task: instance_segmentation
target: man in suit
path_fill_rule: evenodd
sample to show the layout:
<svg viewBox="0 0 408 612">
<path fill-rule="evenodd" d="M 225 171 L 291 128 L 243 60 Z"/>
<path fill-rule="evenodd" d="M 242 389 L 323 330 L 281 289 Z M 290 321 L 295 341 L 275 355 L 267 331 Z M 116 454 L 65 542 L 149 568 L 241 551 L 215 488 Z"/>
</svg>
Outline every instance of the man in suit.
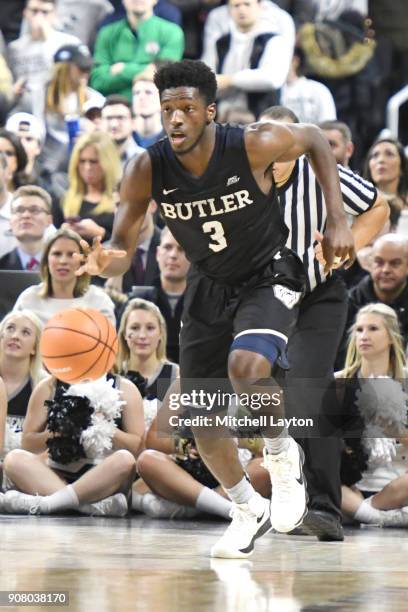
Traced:
<svg viewBox="0 0 408 612">
<path fill-rule="evenodd" d="M 152 287 L 135 287 L 130 295 L 130 299 L 137 297 L 154 302 L 159 308 L 165 319 L 167 327 L 167 357 L 174 362 L 179 363 L 179 338 L 184 297 L 187 281 L 187 276 L 190 264 L 185 255 L 184 250 L 176 240 L 167 227 L 161 231 L 160 243 L 157 249 L 157 259 L 160 275 Z"/>
<path fill-rule="evenodd" d="M 42 254 L 46 238 L 46 233 L 52 222 L 51 210 L 52 202 L 48 193 L 40 187 L 32 185 L 26 185 L 18 189 L 14 194 L 11 201 L 11 209 L 10 226 L 17 243 L 16 247 L 0 258 L 0 270 L 24 270 L 35 271 L 39 269 Z"/>
<path fill-rule="evenodd" d="M 160 273 L 156 257 L 157 249 L 160 243 L 160 238 L 161 232 L 154 223 L 154 215 L 157 209 L 157 202 L 151 201 L 148 208 L 139 236 L 136 250 L 133 256 L 131 265 L 128 271 L 123 275 L 122 291 L 126 293 L 130 292 L 134 286 L 153 286 L 159 279 Z"/>
</svg>

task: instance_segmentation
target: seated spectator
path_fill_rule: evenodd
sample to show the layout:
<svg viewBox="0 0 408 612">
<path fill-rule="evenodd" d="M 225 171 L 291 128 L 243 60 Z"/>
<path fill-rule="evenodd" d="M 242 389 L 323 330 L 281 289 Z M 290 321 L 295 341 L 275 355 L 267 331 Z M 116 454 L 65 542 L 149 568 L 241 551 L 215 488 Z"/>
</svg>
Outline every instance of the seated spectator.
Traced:
<svg viewBox="0 0 408 612">
<path fill-rule="evenodd" d="M 133 136 L 133 118 L 132 107 L 128 99 L 123 96 L 112 94 L 106 98 L 101 114 L 102 120 L 101 129 L 108 134 L 116 146 L 123 166 L 127 163 L 130 158 L 143 152 L 143 149 L 135 143 Z"/>
<path fill-rule="evenodd" d="M 158 90 L 153 81 L 153 76 L 151 79 L 146 76 L 140 76 L 135 79 L 132 89 L 132 105 L 134 116 L 134 139 L 139 146 L 146 148 L 165 136 L 162 124 L 160 99 Z"/>
<path fill-rule="evenodd" d="M 371 147 L 367 153 L 364 170 L 364 175 L 372 181 L 383 194 L 389 203 L 391 211 L 391 227 L 396 227 L 401 211 L 408 206 L 408 160 L 403 147 L 400 142 L 390 139 L 378 139 Z"/>
<path fill-rule="evenodd" d="M 119 331 L 119 347 L 117 359 L 117 369 L 124 376 L 136 384 L 143 397 L 147 400 L 144 407 L 146 428 L 150 425 L 157 412 L 157 399 L 162 401 L 167 390 L 173 380 L 179 376 L 179 366 L 168 360 L 166 355 L 167 333 L 166 324 L 162 314 L 156 305 L 146 300 L 136 298 L 128 302 L 121 319 Z"/>
<path fill-rule="evenodd" d="M 32 113 L 39 117 L 43 116 L 44 108 L 44 91 L 51 76 L 53 64 L 53 57 L 58 48 L 67 44 L 79 44 L 79 39 L 69 34 L 57 31 L 56 27 L 55 0 L 27 0 L 24 15 L 27 25 L 27 32 L 9 44 L 8 49 L 8 62 L 16 81 L 20 79 L 24 81 L 24 88 L 23 93 L 18 102 L 16 110 Z"/>
<path fill-rule="evenodd" d="M 339 17 L 342 12 L 346 10 L 353 10 L 357 11 L 362 15 L 366 16 L 368 11 L 368 0 L 338 0 L 335 2 L 327 2 L 327 0 L 314 0 L 315 8 L 316 12 L 315 16 L 316 20 L 325 20 L 323 19 L 333 20 Z"/>
<path fill-rule="evenodd" d="M 149 65 L 157 60 L 179 60 L 183 57 L 184 43 L 184 37 L 182 29 L 177 25 L 155 16 L 152 11 L 157 0 L 146 0 L 142 3 L 138 0 L 122 0 L 126 11 L 126 18 L 113 23 L 102 28 L 97 36 L 94 55 L 95 65 L 91 77 L 91 85 L 105 96 L 114 93 L 125 95 L 130 102 L 133 79 Z"/>
<path fill-rule="evenodd" d="M 289 45 L 287 38 L 277 28 L 262 20 L 262 10 L 259 0 L 249 0 L 244 3 L 240 0 L 228 0 L 230 30 L 207 47 L 202 59 L 217 75 L 219 106 L 219 112 L 223 113 L 223 107 L 245 106 L 258 117 L 261 111 L 278 101 L 278 92 L 284 84 L 287 77 L 293 52 L 292 38 Z"/>
<path fill-rule="evenodd" d="M 282 6 L 282 0 L 279 1 L 279 5 L 271 0 L 260 0 L 261 19 L 264 24 L 268 24 L 274 32 L 281 34 L 287 42 L 287 53 L 291 56 L 295 43 L 295 26 L 294 21 L 286 6 Z M 216 41 L 229 32 L 231 27 L 229 15 L 229 9 L 226 1 L 218 2 L 215 0 L 211 3 L 217 5 L 216 8 L 212 8 L 208 14 L 204 25 L 203 40 L 203 59 L 207 53 L 207 49 L 211 48 Z"/>
<path fill-rule="evenodd" d="M 11 312 L 5 316 L 0 325 L 0 375 L 5 385 L 8 403 L 6 432 L 4 448 L 6 452 L 16 448 L 21 448 L 21 434 L 29 400 L 34 386 L 46 375 L 41 366 L 41 357 L 39 351 L 39 345 L 42 328 L 40 320 L 31 312 L 27 310 L 19 312 Z"/>
<path fill-rule="evenodd" d="M 38 161 L 45 139 L 45 127 L 42 121 L 33 115 L 26 113 L 15 113 L 8 118 L 6 125 L 6 129 L 16 135 L 19 139 L 25 150 L 28 159 L 27 164 L 24 170 L 29 184 L 36 184 L 45 188 L 45 182 L 42 176 L 42 170 Z"/>
<path fill-rule="evenodd" d="M 361 13 L 355 10 L 342 10 L 335 20 L 306 23 L 298 31 L 298 43 L 305 54 L 308 74 L 322 81 L 330 90 L 336 105 L 337 117 L 348 125 L 353 133 L 355 144 L 354 162 L 356 167 L 360 167 L 363 155 L 384 124 L 383 90 L 387 69 L 382 60 L 380 50 L 374 38 L 374 31 L 369 28 L 369 20 L 365 19 Z M 330 2 L 330 9 L 336 5 L 344 7 L 344 2 L 334 3 Z"/>
<path fill-rule="evenodd" d="M 133 299 L 128 304 L 122 316 L 119 333 L 119 350 L 116 364 L 122 374 L 137 385 L 144 398 L 144 411 L 145 425 L 148 429 L 157 418 L 157 398 L 162 402 L 170 385 L 178 375 L 178 366 L 166 359 L 166 324 L 160 310 L 153 303 L 140 299 Z M 184 518 L 195 515 L 195 511 L 190 506 L 196 506 L 198 510 L 206 511 L 229 518 L 230 502 L 196 480 L 188 472 L 175 457 L 157 450 L 147 452 L 140 466 L 141 472 L 148 479 L 144 482 L 138 480 L 133 487 L 132 504 L 133 509 L 142 511 L 154 518 Z M 207 480 L 211 478 L 212 486 L 220 487 L 211 476 L 200 460 L 195 466 L 201 468 L 201 476 L 206 475 Z M 159 439 L 159 446 L 169 445 L 169 451 L 174 452 L 174 439 Z M 149 431 L 149 447 L 156 440 L 155 425 Z M 145 495 L 147 491 L 146 484 L 158 495 L 151 494 Z M 195 460 L 199 457 L 190 448 Z M 171 501 L 180 502 L 175 504 Z"/>
<path fill-rule="evenodd" d="M 46 240 L 49 236 L 52 223 L 51 206 L 51 198 L 44 190 L 36 186 L 27 185 L 19 188 L 14 194 L 11 203 L 11 210 L 10 225 L 12 233 L 18 245 L 11 251 L 0 258 L 0 270 L 25 270 L 38 271 Z"/>
<path fill-rule="evenodd" d="M 181 26 L 182 24 L 182 18 L 180 10 L 174 6 L 174 0 L 157 0 L 157 1 L 153 9 L 155 15 L 169 21 Z M 102 27 L 108 24 L 124 18 L 126 17 L 126 11 L 123 5 L 123 0 L 110 0 L 110 1 L 114 8 L 114 12 L 109 15 L 102 23 Z"/>
<path fill-rule="evenodd" d="M 169 229 L 165 227 L 161 233 L 160 244 L 157 249 L 157 259 L 160 272 L 160 278 L 153 287 L 135 287 L 129 297 L 139 297 L 153 302 L 158 306 L 166 322 L 168 334 L 166 351 L 169 358 L 178 364 L 179 359 L 179 338 L 185 290 L 187 281 L 187 276 L 190 265 L 182 248 L 174 238 Z"/>
<path fill-rule="evenodd" d="M 320 129 L 325 133 L 337 162 L 339 164 L 345 167 L 349 167 L 350 158 L 352 157 L 354 149 L 354 144 L 353 144 L 351 131 L 347 124 L 343 122 L 335 120 L 336 121 L 327 120 L 319 123 Z"/>
<path fill-rule="evenodd" d="M 8 164 L 6 156 L 4 153 L 0 152 L 0 257 L 13 249 L 16 245 L 16 240 L 11 231 L 10 224 L 12 194 L 7 190 L 8 176 Z"/>
<path fill-rule="evenodd" d="M 407 383 L 407 372 L 402 338 L 399 332 L 399 322 L 394 310 L 385 304 L 371 304 L 359 310 L 351 332 L 344 369 L 336 374 L 343 399 L 343 412 L 345 435 L 353 431 L 353 437 L 347 440 L 342 462 L 342 511 L 357 522 L 380 525 L 384 527 L 408 526 L 408 465 L 406 448 L 408 444 L 406 399 Z"/>
<path fill-rule="evenodd" d="M 386 234 L 375 241 L 372 249 L 370 274 L 362 279 L 349 293 L 349 300 L 346 330 L 349 329 L 356 317 L 358 311 L 363 307 L 371 303 L 379 302 L 389 305 L 396 313 L 399 320 L 401 332 L 405 347 L 408 341 L 408 286 L 407 282 L 408 270 L 408 240 L 398 234 Z"/>
<path fill-rule="evenodd" d="M 95 236 L 107 241 L 110 237 L 112 229 L 116 202 L 118 184 L 121 176 L 121 166 L 117 149 L 110 138 L 102 132 L 94 132 L 81 136 L 76 142 L 70 160 L 68 173 L 69 177 L 69 188 L 63 200 L 62 207 L 62 214 L 65 221 L 64 227 L 69 227 L 86 239 L 91 241 Z"/>
<path fill-rule="evenodd" d="M 84 251 L 78 234 L 68 229 L 60 229 L 51 238 L 46 245 L 41 261 L 40 268 L 41 284 L 29 287 L 21 293 L 12 311 L 27 309 L 37 315 L 44 325 L 55 313 L 68 308 L 93 308 L 98 310 L 103 314 L 115 325 L 114 304 L 101 288 L 90 284 L 90 277 L 86 274 L 79 276 L 74 275 L 81 263 L 73 254 L 83 255 Z"/>
<path fill-rule="evenodd" d="M 60 48 L 54 56 L 54 67 L 53 74 L 46 91 L 45 115 L 47 130 L 47 138 L 43 154 L 43 163 L 46 167 L 55 165 L 54 157 L 58 163 L 62 157 L 68 153 L 68 144 L 71 149 L 81 128 L 80 121 L 85 103 L 93 100 L 95 104 L 103 104 L 104 98 L 97 92 L 88 87 L 89 74 L 92 64 L 92 58 L 88 49 L 85 45 L 67 45 Z"/>
<path fill-rule="evenodd" d="M 69 510 L 73 510 L 83 514 L 103 516 L 123 516 L 128 512 L 127 495 L 135 476 L 135 460 L 141 449 L 144 436 L 143 414 L 141 397 L 134 385 L 125 379 L 108 375 L 107 379 L 69 386 L 49 376 L 36 386 L 31 397 L 23 427 L 22 448 L 11 451 L 4 460 L 4 471 L 8 480 L 9 490 L 0 497 L 0 504 L 6 512 L 22 514 L 49 514 Z M 91 415 L 98 411 L 98 423 L 93 423 Z M 74 419 L 81 408 L 81 423 Z M 47 460 L 38 455 L 48 450 Z M 69 425 L 64 427 L 64 419 Z"/>
<path fill-rule="evenodd" d="M 298 47 L 295 49 L 290 68 L 286 81 L 281 90 L 281 104 L 291 109 L 298 117 L 300 122 L 313 123 L 317 123 L 326 120 L 336 120 L 336 107 L 330 90 L 323 84 L 315 80 L 307 78 L 303 75 L 304 67 L 304 52 Z"/>
<path fill-rule="evenodd" d="M 157 248 L 160 243 L 160 238 L 161 232 L 154 223 L 154 216 L 157 210 L 157 204 L 152 200 L 149 205 L 139 233 L 137 248 L 133 256 L 129 270 L 124 274 L 121 286 L 117 288 L 126 293 L 130 292 L 134 286 L 148 286 L 155 285 L 159 280 L 160 276 L 160 272 L 157 260 Z"/>
<path fill-rule="evenodd" d="M 25 172 L 28 160 L 25 150 L 19 138 L 13 133 L 3 128 L 0 128 L 0 151 L 6 156 L 8 173 L 7 171 L 7 190 L 12 193 L 21 186 L 28 183 L 28 178 Z"/>
<path fill-rule="evenodd" d="M 86 44 L 89 48 L 93 48 L 99 24 L 105 19 L 105 17 L 113 12 L 113 6 L 109 0 L 88 0 L 85 2 L 82 0 L 59 0 L 56 8 L 58 21 L 61 25 L 61 29 L 65 32 L 75 36 L 80 39 L 82 43 Z"/>
</svg>

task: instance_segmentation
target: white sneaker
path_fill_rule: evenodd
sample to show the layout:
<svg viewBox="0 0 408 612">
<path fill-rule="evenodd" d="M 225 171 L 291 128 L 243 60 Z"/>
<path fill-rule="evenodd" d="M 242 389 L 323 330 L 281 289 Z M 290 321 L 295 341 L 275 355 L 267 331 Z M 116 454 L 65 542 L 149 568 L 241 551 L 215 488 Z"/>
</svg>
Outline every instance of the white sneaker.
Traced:
<svg viewBox="0 0 408 612">
<path fill-rule="evenodd" d="M 16 490 L 9 490 L 4 494 L 3 507 L 5 512 L 12 514 L 40 514 L 40 505 L 42 497 L 38 495 L 29 495 Z"/>
<path fill-rule="evenodd" d="M 304 455 L 303 451 L 293 438 L 289 438 L 289 446 L 287 450 L 275 455 L 270 453 L 264 448 L 263 453 L 264 459 L 261 465 L 268 470 L 271 478 L 272 487 L 271 510 L 271 520 L 272 526 L 277 532 L 287 533 L 301 524 L 307 512 L 307 500 L 306 481 L 302 468 L 304 460 Z"/>
<path fill-rule="evenodd" d="M 82 504 L 78 507 L 80 512 L 91 516 L 100 516 L 123 517 L 128 513 L 128 503 L 125 495 L 120 492 L 97 502 L 86 504 Z"/>
<path fill-rule="evenodd" d="M 257 493 L 250 498 L 249 503 L 239 504 L 233 503 L 231 513 L 232 521 L 220 539 L 211 549 L 211 557 L 216 557 L 232 559 L 249 557 L 253 553 L 255 540 L 268 532 L 272 529 L 270 518 L 270 500 L 263 498 Z"/>
<path fill-rule="evenodd" d="M 197 509 L 189 506 L 179 504 L 168 500 L 152 493 L 147 493 L 143 495 L 142 504 L 142 510 L 148 517 L 159 519 L 163 518 L 172 519 L 178 519 L 191 518 L 197 515 L 198 513 Z"/>
<path fill-rule="evenodd" d="M 408 506 L 403 508 L 395 509 L 385 511 L 381 510 L 379 511 L 381 515 L 380 523 L 381 527 L 392 527 L 397 528 L 402 527 L 406 528 L 408 525 Z"/>
</svg>

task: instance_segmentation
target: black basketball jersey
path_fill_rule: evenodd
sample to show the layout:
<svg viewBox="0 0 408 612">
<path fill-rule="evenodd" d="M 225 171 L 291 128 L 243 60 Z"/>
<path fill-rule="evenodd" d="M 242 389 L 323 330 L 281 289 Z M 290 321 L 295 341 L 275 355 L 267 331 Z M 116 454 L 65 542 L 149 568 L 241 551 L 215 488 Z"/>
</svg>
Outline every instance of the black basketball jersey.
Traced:
<svg viewBox="0 0 408 612">
<path fill-rule="evenodd" d="M 274 188 L 266 196 L 260 189 L 251 170 L 244 143 L 244 127 L 217 124 L 215 145 L 212 157 L 204 174 L 197 179 L 184 168 L 175 155 L 167 137 L 148 148 L 152 164 L 152 193 L 171 232 L 185 251 L 188 259 L 206 275 L 225 284 L 236 284 L 248 280 L 254 272 L 263 268 L 272 260 L 274 255 L 286 242 L 288 231 L 283 221 Z"/>
</svg>

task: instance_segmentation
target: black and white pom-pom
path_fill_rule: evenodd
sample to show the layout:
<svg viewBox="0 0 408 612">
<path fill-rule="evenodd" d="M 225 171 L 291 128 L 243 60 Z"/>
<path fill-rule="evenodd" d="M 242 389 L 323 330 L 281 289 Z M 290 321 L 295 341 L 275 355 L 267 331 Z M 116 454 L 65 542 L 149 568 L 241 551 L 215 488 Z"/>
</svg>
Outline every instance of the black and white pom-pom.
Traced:
<svg viewBox="0 0 408 612">
<path fill-rule="evenodd" d="M 365 379 L 360 381 L 361 389 L 356 392 L 356 402 L 360 413 L 366 423 L 376 423 L 381 425 L 386 429 L 402 432 L 406 428 L 407 422 L 407 408 L 408 396 L 404 391 L 400 382 L 387 377 L 380 377 L 376 378 Z M 383 432 L 383 437 L 387 435 L 387 432 Z"/>
<path fill-rule="evenodd" d="M 100 459 L 106 456 L 108 452 L 112 449 L 113 443 L 113 438 L 115 426 L 113 421 L 108 421 L 100 415 L 95 414 L 93 420 L 93 424 L 81 433 L 81 442 L 85 451 L 86 457 L 94 459 Z"/>
</svg>

